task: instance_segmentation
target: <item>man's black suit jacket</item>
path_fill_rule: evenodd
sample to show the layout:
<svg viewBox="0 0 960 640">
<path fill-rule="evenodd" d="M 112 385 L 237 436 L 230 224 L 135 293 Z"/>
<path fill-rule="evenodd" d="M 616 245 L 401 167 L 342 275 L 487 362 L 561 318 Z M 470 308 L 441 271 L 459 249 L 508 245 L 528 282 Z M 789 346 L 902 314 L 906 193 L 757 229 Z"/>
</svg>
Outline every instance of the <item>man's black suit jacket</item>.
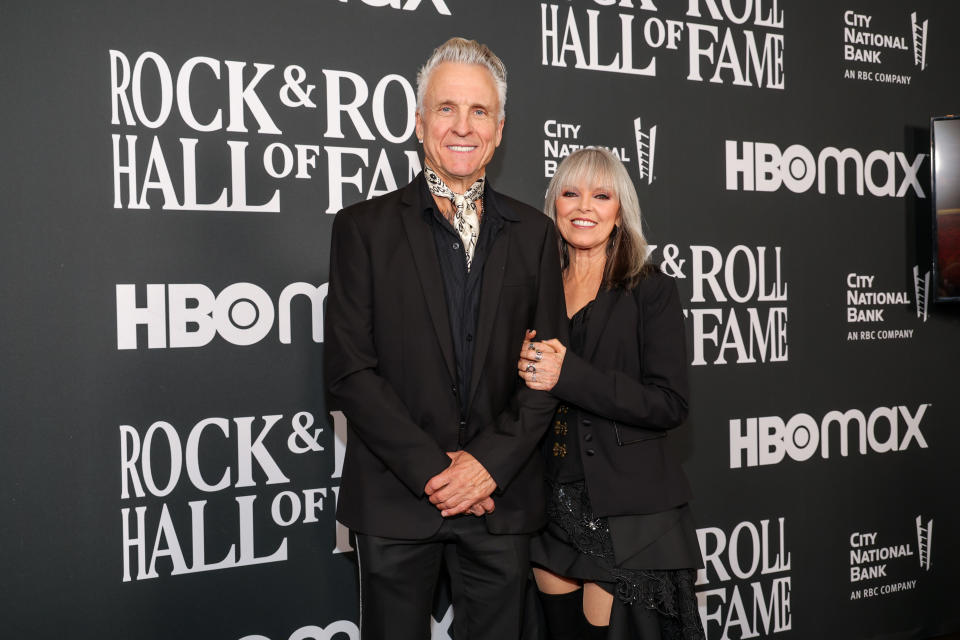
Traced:
<svg viewBox="0 0 960 640">
<path fill-rule="evenodd" d="M 426 482 L 450 464 L 445 452 L 457 450 L 460 416 L 450 324 L 431 224 L 422 207 L 423 175 L 402 189 L 344 209 L 335 218 L 332 235 L 330 276 L 325 315 L 325 380 L 334 407 L 348 416 L 348 438 L 337 510 L 338 520 L 355 531 L 381 537 L 420 539 L 435 534 L 443 520 L 424 492 Z M 539 211 L 486 187 L 485 206 L 497 208 L 505 225 L 489 248 L 483 272 L 470 390 L 459 390 L 470 398 L 463 449 L 475 456 L 497 483 L 495 512 L 484 517 L 491 533 L 523 533 L 535 531 L 545 522 L 542 462 L 536 447 L 552 417 L 557 401 L 547 393 L 526 389 L 516 371 L 525 329 L 537 329 L 539 340 L 567 335 L 556 237 L 553 223 Z"/>
</svg>

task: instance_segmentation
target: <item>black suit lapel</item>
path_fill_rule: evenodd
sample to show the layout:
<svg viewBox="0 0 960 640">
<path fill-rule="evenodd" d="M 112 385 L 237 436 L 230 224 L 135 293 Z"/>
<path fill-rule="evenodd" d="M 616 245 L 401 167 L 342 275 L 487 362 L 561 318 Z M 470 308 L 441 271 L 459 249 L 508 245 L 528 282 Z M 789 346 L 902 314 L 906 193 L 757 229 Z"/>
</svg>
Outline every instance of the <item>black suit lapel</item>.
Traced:
<svg viewBox="0 0 960 640">
<path fill-rule="evenodd" d="M 594 306 L 591 310 L 584 347 L 583 357 L 588 361 L 592 359 L 617 301 L 623 293 L 618 290 L 607 290 L 601 289 L 598 293 Z"/>
<path fill-rule="evenodd" d="M 452 380 L 456 380 L 455 359 L 443 285 L 431 226 L 417 206 L 419 198 L 416 192 L 420 187 L 420 177 L 409 184 L 402 198 L 403 207 L 401 216 L 408 241 L 410 245 L 423 293 L 444 360 Z"/>
<path fill-rule="evenodd" d="M 490 345 L 493 327 L 499 306 L 509 247 L 511 242 L 510 223 L 506 222 L 500 233 L 501 237 L 493 245 L 484 265 L 481 293 L 477 322 L 476 338 L 468 399 L 468 406 L 472 406 L 472 401 L 477 389 Z M 517 336 L 518 341 L 523 337 Z"/>
</svg>

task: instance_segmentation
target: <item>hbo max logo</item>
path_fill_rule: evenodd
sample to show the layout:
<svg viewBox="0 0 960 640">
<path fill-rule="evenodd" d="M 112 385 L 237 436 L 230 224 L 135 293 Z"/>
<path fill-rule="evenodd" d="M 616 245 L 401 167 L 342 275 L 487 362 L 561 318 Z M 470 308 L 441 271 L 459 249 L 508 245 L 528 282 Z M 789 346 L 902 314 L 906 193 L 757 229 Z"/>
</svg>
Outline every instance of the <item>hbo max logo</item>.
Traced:
<svg viewBox="0 0 960 640">
<path fill-rule="evenodd" d="M 285 287 L 275 302 L 265 290 L 251 283 L 230 284 L 218 294 L 202 284 L 148 284 L 142 291 L 142 302 L 138 302 L 137 284 L 116 284 L 117 346 L 118 350 L 135 349 L 141 347 L 141 336 L 145 334 L 147 347 L 151 349 L 200 347 L 208 344 L 216 335 L 233 344 L 241 346 L 252 345 L 262 340 L 279 324 L 279 342 L 286 344 L 291 343 L 291 309 L 295 299 L 300 298 L 309 305 L 314 343 L 323 342 L 323 307 L 327 292 L 327 283 L 318 286 L 298 281 Z M 304 309 L 302 301 L 296 308 Z M 139 327 L 146 328 L 138 333 Z"/>
<path fill-rule="evenodd" d="M 878 407 L 868 414 L 858 409 L 828 411 L 819 421 L 807 413 L 799 413 L 786 420 L 776 416 L 729 420 L 730 444 L 730 468 L 752 467 L 778 464 L 788 458 L 798 462 L 804 462 L 819 454 L 823 459 L 831 458 L 831 446 L 838 447 L 841 457 L 848 457 L 851 442 L 856 442 L 859 453 L 866 456 L 868 449 L 875 453 L 905 451 L 914 441 L 919 448 L 928 448 L 927 442 L 920 428 L 925 412 L 931 405 L 924 402 L 914 412 L 906 406 Z"/>
<path fill-rule="evenodd" d="M 912 161 L 902 152 L 875 150 L 868 153 L 865 158 L 859 150 L 848 148 L 826 147 L 815 154 L 804 145 L 794 144 L 782 150 L 775 144 L 762 142 L 741 142 L 727 140 L 725 147 L 726 173 L 726 190 L 770 192 L 779 190 L 783 186 L 795 193 L 804 193 L 812 189 L 816 182 L 816 192 L 824 194 L 830 191 L 845 196 L 849 177 L 858 196 L 863 196 L 865 187 L 873 196 L 903 198 L 911 187 L 918 198 L 925 198 L 918 175 L 927 154 L 917 154 Z"/>
</svg>

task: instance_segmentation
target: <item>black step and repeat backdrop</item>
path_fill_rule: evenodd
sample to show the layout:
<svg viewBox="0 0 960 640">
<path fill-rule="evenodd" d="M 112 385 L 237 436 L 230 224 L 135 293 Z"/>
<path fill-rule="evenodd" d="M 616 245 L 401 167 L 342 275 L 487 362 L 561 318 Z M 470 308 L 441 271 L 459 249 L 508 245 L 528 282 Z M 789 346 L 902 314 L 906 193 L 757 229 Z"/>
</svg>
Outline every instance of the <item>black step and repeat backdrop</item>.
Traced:
<svg viewBox="0 0 960 640">
<path fill-rule="evenodd" d="M 350 537 L 334 520 L 346 431 L 344 415 L 326 410 L 321 369 L 330 226 L 340 207 L 403 186 L 422 166 L 414 132 L 415 72 L 434 46 L 454 34 L 480 39 L 498 52 L 510 69 L 506 134 L 489 173 L 499 189 L 539 206 L 549 177 L 563 156 L 586 144 L 610 147 L 634 177 L 656 257 L 677 281 L 685 304 L 694 397 L 690 420 L 674 437 L 692 480 L 705 568 L 698 577 L 700 610 L 709 638 L 921 638 L 960 629 L 956 451 L 960 450 L 959 308 L 934 302 L 931 287 L 929 117 L 960 111 L 958 4 L 934 1 L 648 0 L 328 0 L 117 2 L 4 2 L 0 5 L 2 330 L 0 334 L 0 636 L 7 638 L 93 638 L 265 640 L 357 639 L 357 585 Z M 451 612 L 440 607 L 433 638 L 449 639 Z"/>
</svg>

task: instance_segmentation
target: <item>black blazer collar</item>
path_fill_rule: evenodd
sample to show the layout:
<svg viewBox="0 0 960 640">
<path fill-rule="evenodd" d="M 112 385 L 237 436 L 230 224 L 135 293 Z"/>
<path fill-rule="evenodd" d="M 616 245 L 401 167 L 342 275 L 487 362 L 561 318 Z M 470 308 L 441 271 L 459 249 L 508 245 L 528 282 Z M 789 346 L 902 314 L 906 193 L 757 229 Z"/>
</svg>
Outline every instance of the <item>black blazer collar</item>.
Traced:
<svg viewBox="0 0 960 640">
<path fill-rule="evenodd" d="M 601 286 L 596 298 L 587 329 L 587 333 L 584 344 L 584 358 L 590 362 L 593 358 L 617 300 L 625 293 L 620 289 L 606 289 Z"/>
<path fill-rule="evenodd" d="M 503 196 L 497 193 L 487 181 L 484 192 L 484 197 L 487 206 L 496 210 L 503 219 L 512 222 L 518 222 L 521 218 Z"/>
<path fill-rule="evenodd" d="M 440 268 L 429 220 L 422 215 L 422 200 L 419 192 L 426 187 L 422 173 L 402 190 L 400 200 L 402 205 L 400 213 L 404 228 L 411 250 L 424 297 L 446 366 L 452 379 L 456 380 L 455 358 Z"/>
<path fill-rule="evenodd" d="M 506 223 L 499 233 L 500 237 L 490 247 L 484 264 L 476 331 L 476 336 L 467 407 L 471 406 L 480 381 L 486 357 L 492 338 L 492 332 L 501 298 L 501 290 L 506 270 L 507 260 L 511 243 L 510 238 L 510 225 Z M 516 336 L 519 341 L 523 336 Z M 504 211 L 499 210 L 502 216 Z"/>
</svg>

